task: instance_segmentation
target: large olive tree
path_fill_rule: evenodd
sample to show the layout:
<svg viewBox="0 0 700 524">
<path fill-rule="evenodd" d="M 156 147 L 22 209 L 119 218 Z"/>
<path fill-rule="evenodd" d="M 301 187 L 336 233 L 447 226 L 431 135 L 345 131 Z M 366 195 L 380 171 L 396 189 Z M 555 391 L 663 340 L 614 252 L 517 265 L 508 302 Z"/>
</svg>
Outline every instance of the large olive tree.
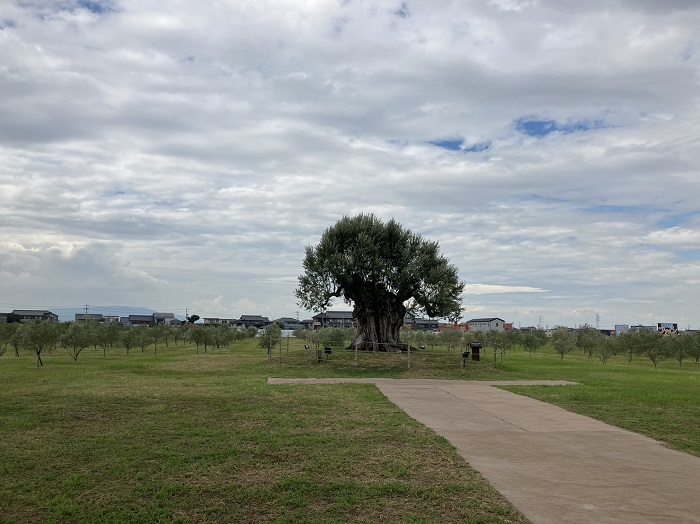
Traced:
<svg viewBox="0 0 700 524">
<path fill-rule="evenodd" d="M 438 243 L 426 240 L 406 229 L 394 220 L 384 222 L 371 214 L 362 214 L 352 217 L 346 216 L 324 232 L 318 246 L 306 246 L 303 264 L 305 271 L 299 278 L 299 285 L 295 293 L 302 307 L 315 311 L 322 311 L 328 307 L 334 298 L 341 298 L 354 307 L 354 315 L 358 325 L 358 334 L 352 346 L 360 349 L 388 351 L 401 349 L 399 332 L 407 312 L 426 314 L 431 317 L 444 317 L 456 321 L 461 313 L 461 295 L 464 285 L 458 277 L 458 269 L 439 253 Z"/>
</svg>

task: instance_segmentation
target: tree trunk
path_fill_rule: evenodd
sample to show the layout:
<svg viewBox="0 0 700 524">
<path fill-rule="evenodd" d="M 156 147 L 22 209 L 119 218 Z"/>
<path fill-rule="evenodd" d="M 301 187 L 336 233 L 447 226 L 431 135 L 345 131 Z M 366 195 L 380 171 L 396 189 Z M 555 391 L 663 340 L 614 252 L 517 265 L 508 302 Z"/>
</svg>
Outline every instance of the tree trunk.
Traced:
<svg viewBox="0 0 700 524">
<path fill-rule="evenodd" d="M 390 297 L 384 297 L 383 302 L 380 297 L 371 304 L 367 305 L 355 303 L 354 315 L 358 323 L 358 334 L 356 338 L 348 349 L 355 349 L 369 351 L 406 351 L 406 345 L 400 343 L 399 335 L 401 326 L 403 325 L 406 308 L 402 303 L 397 303 Z"/>
</svg>

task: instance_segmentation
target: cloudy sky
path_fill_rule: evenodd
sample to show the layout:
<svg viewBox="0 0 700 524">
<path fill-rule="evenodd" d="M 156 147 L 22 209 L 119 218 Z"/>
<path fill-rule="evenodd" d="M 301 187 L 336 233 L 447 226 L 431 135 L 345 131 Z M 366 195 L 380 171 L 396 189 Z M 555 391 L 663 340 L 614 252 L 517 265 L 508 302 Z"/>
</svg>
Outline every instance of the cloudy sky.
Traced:
<svg viewBox="0 0 700 524">
<path fill-rule="evenodd" d="M 119 304 L 226 318 L 249 314 L 308 317 L 293 297 L 305 245 L 317 243 L 323 230 L 348 213 L 372 212 L 437 241 L 466 282 L 464 318 L 495 315 L 520 325 L 591 324 L 641 323 L 672 322 L 700 329 L 700 4 L 694 0 L 459 0 L 240 0 L 163 2 L 154 0 L 4 0 L 0 5 L 0 310 Z"/>
</svg>

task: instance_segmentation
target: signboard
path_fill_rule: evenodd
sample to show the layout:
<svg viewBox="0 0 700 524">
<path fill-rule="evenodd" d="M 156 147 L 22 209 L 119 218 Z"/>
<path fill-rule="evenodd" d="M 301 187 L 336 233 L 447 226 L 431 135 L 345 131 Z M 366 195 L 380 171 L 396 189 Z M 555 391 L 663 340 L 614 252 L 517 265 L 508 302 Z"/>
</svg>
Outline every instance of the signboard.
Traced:
<svg viewBox="0 0 700 524">
<path fill-rule="evenodd" d="M 677 323 L 658 323 L 657 327 L 658 331 L 662 333 L 663 334 L 678 334 L 678 327 Z"/>
</svg>

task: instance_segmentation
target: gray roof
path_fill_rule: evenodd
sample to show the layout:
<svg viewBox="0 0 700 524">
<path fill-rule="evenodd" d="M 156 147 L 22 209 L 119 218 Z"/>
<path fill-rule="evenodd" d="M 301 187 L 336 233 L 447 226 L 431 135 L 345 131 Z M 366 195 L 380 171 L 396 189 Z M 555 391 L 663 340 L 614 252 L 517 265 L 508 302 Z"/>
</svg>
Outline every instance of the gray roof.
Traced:
<svg viewBox="0 0 700 524">
<path fill-rule="evenodd" d="M 174 318 L 174 314 L 172 313 L 159 313 L 157 312 L 152 314 L 154 319 L 159 319 Z"/>
<path fill-rule="evenodd" d="M 143 321 L 152 321 L 154 316 L 150 315 L 129 315 L 129 320 L 132 321 L 136 320 Z"/>
<path fill-rule="evenodd" d="M 314 315 L 313 319 L 320 318 L 337 318 L 350 319 L 354 318 L 353 311 L 328 311 Z"/>
<path fill-rule="evenodd" d="M 269 321 L 268 317 L 264 317 L 260 315 L 241 315 L 240 320 L 259 321 L 269 322 Z"/>
<path fill-rule="evenodd" d="M 499 320 L 503 322 L 506 322 L 502 319 L 497 317 L 493 317 L 489 318 L 480 318 L 468 320 L 467 323 L 486 322 L 491 322 L 495 320 Z"/>
<path fill-rule="evenodd" d="M 21 316 L 40 315 L 45 315 L 47 314 L 54 315 L 53 313 L 47 310 L 14 310 L 13 309 L 12 314 Z"/>
</svg>

